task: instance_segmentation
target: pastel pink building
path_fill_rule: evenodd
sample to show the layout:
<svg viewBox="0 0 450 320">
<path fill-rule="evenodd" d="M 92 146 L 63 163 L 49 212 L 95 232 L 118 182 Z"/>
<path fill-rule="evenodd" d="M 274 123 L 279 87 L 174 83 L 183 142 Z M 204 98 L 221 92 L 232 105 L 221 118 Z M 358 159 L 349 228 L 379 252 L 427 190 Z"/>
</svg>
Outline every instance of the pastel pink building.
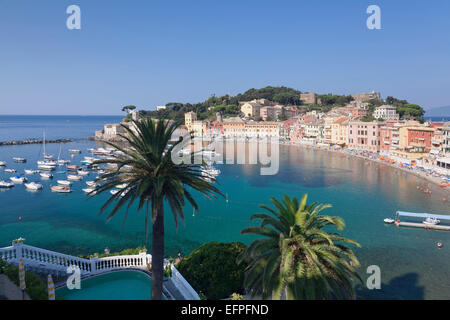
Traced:
<svg viewBox="0 0 450 320">
<path fill-rule="evenodd" d="M 349 147 L 351 148 L 376 152 L 380 151 L 380 129 L 384 124 L 376 121 L 370 122 L 354 121 L 349 123 L 348 130 L 348 135 Z"/>
</svg>

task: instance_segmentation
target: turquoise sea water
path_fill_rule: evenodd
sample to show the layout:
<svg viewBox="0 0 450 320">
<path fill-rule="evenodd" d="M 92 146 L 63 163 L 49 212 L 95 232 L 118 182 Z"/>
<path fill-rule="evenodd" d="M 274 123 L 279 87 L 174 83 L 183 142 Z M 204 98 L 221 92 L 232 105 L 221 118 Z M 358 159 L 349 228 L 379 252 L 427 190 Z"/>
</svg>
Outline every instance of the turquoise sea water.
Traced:
<svg viewBox="0 0 450 320">
<path fill-rule="evenodd" d="M 274 176 L 260 176 L 258 165 L 226 165 L 216 166 L 223 172 L 218 178 L 220 190 L 228 194 L 229 202 L 222 198 L 210 200 L 198 196 L 200 211 L 193 216 L 191 206 L 185 206 L 185 221 L 176 228 L 170 213 L 166 214 L 166 254 L 174 257 L 179 250 L 185 255 L 206 241 L 241 241 L 247 243 L 253 238 L 239 234 L 249 223 L 251 213 L 259 212 L 258 204 L 269 204 L 270 196 L 281 197 L 286 193 L 298 197 L 307 192 L 311 200 L 334 205 L 324 213 L 331 215 L 338 215 L 345 219 L 346 225 L 344 235 L 358 241 L 362 247 L 355 250 L 361 262 L 360 274 L 365 281 L 368 276 L 365 271 L 369 265 L 379 265 L 382 273 L 382 290 L 369 290 L 358 287 L 359 297 L 373 299 L 450 299 L 450 233 L 410 229 L 400 229 L 383 223 L 384 218 L 392 216 L 397 210 L 450 214 L 450 205 L 441 201 L 444 195 L 438 186 L 433 186 L 414 176 L 386 166 L 338 154 L 280 145 L 280 172 Z M 107 247 L 113 251 L 145 245 L 144 214 L 131 210 L 125 225 L 122 230 L 123 211 L 106 225 L 104 216 L 98 216 L 100 206 L 107 198 L 107 194 L 88 200 L 80 190 L 85 186 L 84 182 L 75 182 L 73 188 L 75 192 L 67 195 L 50 193 L 49 185 L 55 182 L 44 182 L 44 190 L 36 193 L 28 192 L 20 185 L 0 193 L 0 247 L 9 245 L 14 238 L 25 237 L 27 244 L 75 255 L 101 252 Z M 22 173 L 27 168 L 35 168 L 42 147 L 38 145 L 0 147 L 0 160 L 6 160 L 10 166 Z M 76 128 L 92 126 L 90 136 L 95 129 L 101 129 L 103 122 L 100 118 L 86 124 L 84 119 L 70 119 L 73 125 L 69 126 L 56 120 L 47 120 L 69 137 L 83 138 Z M 83 154 L 70 159 L 77 164 L 95 143 L 90 141 L 78 140 L 63 146 L 63 158 L 69 158 L 68 148 L 83 149 Z M 39 137 L 43 129 L 37 118 L 29 132 L 37 132 L 29 137 Z M 28 158 L 27 164 L 13 164 L 12 156 L 20 156 Z M 430 187 L 434 194 L 426 195 L 416 189 L 418 185 Z M 58 155 L 59 145 L 48 145 L 47 152 Z M 11 177 L 0 168 L 0 180 Z M 436 244 L 439 240 L 444 243 L 443 249 L 438 249 Z M 65 174 L 56 174 L 54 180 L 64 178 Z M 14 127 L 10 126 L 7 134 L 13 135 Z M 91 174 L 84 181 L 94 179 L 96 174 Z M 30 180 L 40 180 L 38 175 Z"/>
<path fill-rule="evenodd" d="M 149 277 L 143 273 L 132 271 L 120 271 L 88 279 L 81 281 L 81 290 L 70 290 L 66 287 L 61 288 L 56 291 L 56 297 L 69 300 L 150 300 L 151 296 L 151 282 Z"/>
</svg>

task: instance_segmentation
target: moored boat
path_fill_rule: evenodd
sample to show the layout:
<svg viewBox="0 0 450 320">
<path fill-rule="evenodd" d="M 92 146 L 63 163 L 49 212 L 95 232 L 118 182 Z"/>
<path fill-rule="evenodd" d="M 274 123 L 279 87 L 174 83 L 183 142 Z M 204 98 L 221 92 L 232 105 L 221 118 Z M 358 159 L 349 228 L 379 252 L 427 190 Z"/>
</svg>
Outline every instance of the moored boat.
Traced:
<svg viewBox="0 0 450 320">
<path fill-rule="evenodd" d="M 0 188 L 10 188 L 14 187 L 14 184 L 12 183 L 10 183 L 6 181 L 1 180 L 3 181 L 0 181 Z"/>
<path fill-rule="evenodd" d="M 34 183 L 36 182 L 32 182 L 30 183 L 25 183 L 25 187 L 30 190 L 39 190 L 43 188 L 42 184 Z"/>
<path fill-rule="evenodd" d="M 30 175 L 36 174 L 41 172 L 38 170 L 26 169 L 25 172 L 25 174 Z"/>
<path fill-rule="evenodd" d="M 53 177 L 53 175 L 51 173 L 47 172 L 41 172 L 40 175 L 42 178 L 47 179 L 52 179 Z"/>
<path fill-rule="evenodd" d="M 83 179 L 83 177 L 78 175 L 69 175 L 67 176 L 68 180 L 79 181 Z"/>
<path fill-rule="evenodd" d="M 58 185 L 67 186 L 73 185 L 72 184 L 72 182 L 65 180 L 57 180 Z"/>
<path fill-rule="evenodd" d="M 52 192 L 65 193 L 69 193 L 73 191 L 68 187 L 64 186 L 63 186 L 51 186 L 51 187 Z"/>
<path fill-rule="evenodd" d="M 440 224 L 440 220 L 439 220 L 436 218 L 431 218 L 430 217 L 426 218 L 423 222 L 423 224 L 428 225 L 436 225 Z"/>
<path fill-rule="evenodd" d="M 90 187 L 82 189 L 83 192 L 87 194 L 95 195 L 96 193 L 95 188 L 91 188 Z"/>
<path fill-rule="evenodd" d="M 395 220 L 390 218 L 385 218 L 384 221 L 385 223 L 390 224 L 391 224 L 395 222 Z"/>
<path fill-rule="evenodd" d="M 68 149 L 69 153 L 74 154 L 81 154 L 82 152 L 81 150 L 77 149 L 69 149 L 69 151 Z"/>
<path fill-rule="evenodd" d="M 26 161 L 26 159 L 24 158 L 19 157 L 15 157 L 13 158 L 14 162 L 25 163 Z"/>
<path fill-rule="evenodd" d="M 16 173 L 16 170 L 14 169 L 8 168 L 4 170 L 5 172 L 10 173 Z"/>
<path fill-rule="evenodd" d="M 6 166 L 7 164 L 8 163 L 4 161 L 0 161 L 0 167 Z"/>
<path fill-rule="evenodd" d="M 17 183 L 21 184 L 27 181 L 28 180 L 24 177 L 17 176 L 15 177 L 10 177 L 10 179 L 13 183 Z"/>
<path fill-rule="evenodd" d="M 90 187 L 94 187 L 98 185 L 97 184 L 95 181 L 86 181 L 86 185 Z"/>
</svg>

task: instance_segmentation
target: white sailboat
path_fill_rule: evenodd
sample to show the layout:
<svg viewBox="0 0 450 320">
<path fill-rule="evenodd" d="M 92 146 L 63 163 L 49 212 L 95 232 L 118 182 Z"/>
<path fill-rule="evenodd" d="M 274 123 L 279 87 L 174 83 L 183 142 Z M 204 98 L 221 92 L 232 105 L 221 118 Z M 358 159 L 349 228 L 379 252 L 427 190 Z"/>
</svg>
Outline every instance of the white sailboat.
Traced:
<svg viewBox="0 0 450 320">
<path fill-rule="evenodd" d="M 44 170 L 51 171 L 55 170 L 57 164 L 56 161 L 47 159 L 46 148 L 46 143 L 45 134 L 45 130 L 43 133 L 43 152 L 44 160 L 42 161 L 37 161 L 38 167 L 39 169 Z"/>
</svg>

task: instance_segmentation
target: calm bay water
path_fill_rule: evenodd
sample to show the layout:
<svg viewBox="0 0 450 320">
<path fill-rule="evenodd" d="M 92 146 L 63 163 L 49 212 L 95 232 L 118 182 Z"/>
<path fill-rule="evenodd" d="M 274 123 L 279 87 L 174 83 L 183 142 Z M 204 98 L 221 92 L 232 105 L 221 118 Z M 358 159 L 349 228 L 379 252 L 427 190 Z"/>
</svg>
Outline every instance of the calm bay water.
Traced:
<svg viewBox="0 0 450 320">
<path fill-rule="evenodd" d="M 185 221 L 176 228 L 170 213 L 166 214 L 166 253 L 174 257 L 179 250 L 185 255 L 206 241 L 241 241 L 247 243 L 253 238 L 239 234 L 249 223 L 251 213 L 260 212 L 258 204 L 269 204 L 270 197 L 281 197 L 285 194 L 298 197 L 307 192 L 311 201 L 330 203 L 334 206 L 323 213 L 344 217 L 346 224 L 344 235 L 358 241 L 363 247 L 355 250 L 362 264 L 360 273 L 365 281 L 368 275 L 364 272 L 369 265 L 379 265 L 382 273 L 382 290 L 371 291 L 358 288 L 359 297 L 375 299 L 450 299 L 450 233 L 410 229 L 400 229 L 383 223 L 383 218 L 392 216 L 397 210 L 450 214 L 450 205 L 440 200 L 445 196 L 438 186 L 429 186 L 433 191 L 433 195 L 425 195 L 415 187 L 429 185 L 415 176 L 381 165 L 344 155 L 280 145 L 280 172 L 274 176 L 259 176 L 259 166 L 249 165 L 227 165 L 217 166 L 223 173 L 218 177 L 220 190 L 228 194 L 229 202 L 222 198 L 210 200 L 198 196 L 200 211 L 193 216 L 191 206 L 185 206 Z M 25 237 L 27 244 L 75 255 L 102 252 L 106 246 L 113 251 L 145 245 L 144 214 L 131 209 L 123 230 L 122 225 L 123 211 L 107 224 L 105 216 L 98 216 L 100 206 L 107 198 L 107 194 L 88 200 L 80 190 L 85 187 L 84 181 L 75 182 L 73 188 L 75 192 L 67 195 L 50 193 L 49 185 L 56 184 L 56 180 L 65 178 L 66 174 L 55 174 L 55 181 L 43 181 L 44 191 L 33 193 L 26 191 L 24 186 L 19 185 L 10 190 L 0 191 L 0 247 L 8 246 L 14 238 Z M 119 118 L 83 117 L 39 117 L 13 120 L 0 117 L 0 141 L 25 138 L 39 138 L 45 128 L 48 138 L 72 138 L 79 139 L 71 143 L 62 145 L 62 158 L 72 160 L 76 165 L 87 153 L 87 149 L 95 146 L 95 142 L 81 139 L 93 135 L 94 130 L 101 129 L 104 123 L 117 122 Z M 20 174 L 27 168 L 35 168 L 41 152 L 41 146 L 37 145 L 0 147 L 0 160 L 8 161 L 8 167 L 16 168 Z M 83 149 L 83 154 L 70 158 L 67 150 L 71 148 Z M 59 144 L 48 144 L 47 153 L 59 154 Z M 16 164 L 11 161 L 15 155 L 29 159 L 27 164 Z M 11 176 L 0 169 L 0 180 L 7 179 Z M 436 244 L 439 240 L 444 243 L 443 249 L 438 249 Z M 83 181 L 95 179 L 94 173 Z M 29 179 L 39 181 L 39 175 Z"/>
</svg>

